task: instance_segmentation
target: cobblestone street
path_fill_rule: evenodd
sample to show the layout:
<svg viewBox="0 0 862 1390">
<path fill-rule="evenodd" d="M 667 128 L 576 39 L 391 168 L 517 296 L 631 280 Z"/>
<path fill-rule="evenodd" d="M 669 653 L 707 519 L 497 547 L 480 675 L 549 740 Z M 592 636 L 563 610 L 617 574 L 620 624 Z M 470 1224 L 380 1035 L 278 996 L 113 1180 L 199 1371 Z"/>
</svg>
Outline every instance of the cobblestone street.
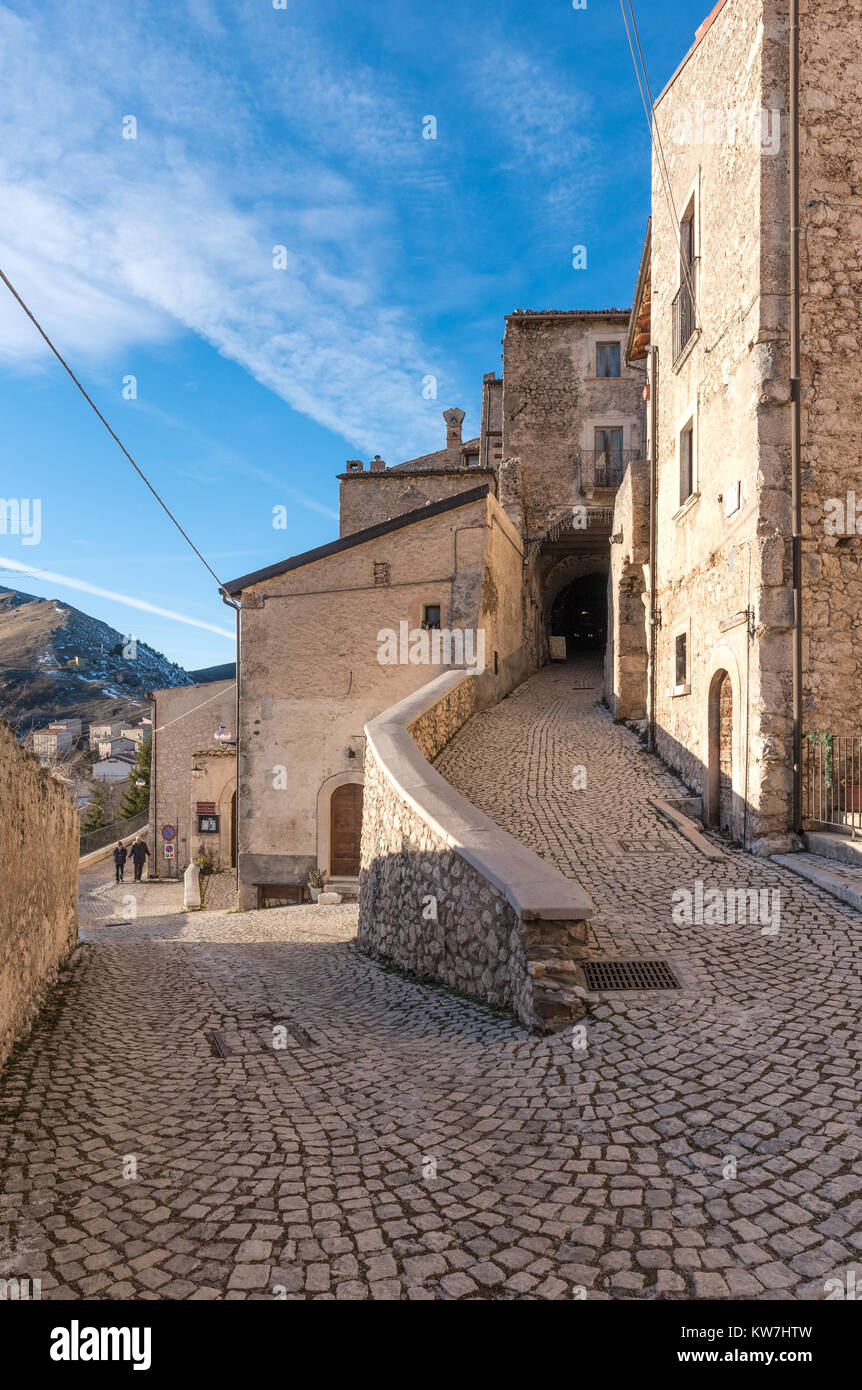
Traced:
<svg viewBox="0 0 862 1390">
<path fill-rule="evenodd" d="M 181 914 L 175 888 L 110 883 L 107 864 L 82 879 L 82 944 L 31 1037 L 16 1051 L 0 1081 L 0 1240 L 8 1273 L 42 1279 L 42 1298 L 582 1298 L 823 1298 L 825 1279 L 862 1278 L 862 1187 L 858 1114 L 861 917 L 783 868 L 730 850 L 720 863 L 708 861 L 650 807 L 650 798 L 685 792 L 600 705 L 597 665 L 547 667 L 496 708 L 469 721 L 437 763 L 446 777 L 504 827 L 579 881 L 594 899 L 593 942 L 599 954 L 668 958 L 684 988 L 592 997 L 583 1050 L 569 1033 L 533 1038 L 506 1016 L 374 965 L 354 949 L 356 905 Z M 757 925 L 673 925 L 672 892 L 706 886 L 780 889 L 780 930 L 770 937 Z M 572 766 L 587 768 L 587 789 L 572 789 Z M 135 897 L 139 915 L 123 921 L 123 895 Z M 220 1030 L 229 1055 L 215 1054 L 210 1030 Z"/>
</svg>

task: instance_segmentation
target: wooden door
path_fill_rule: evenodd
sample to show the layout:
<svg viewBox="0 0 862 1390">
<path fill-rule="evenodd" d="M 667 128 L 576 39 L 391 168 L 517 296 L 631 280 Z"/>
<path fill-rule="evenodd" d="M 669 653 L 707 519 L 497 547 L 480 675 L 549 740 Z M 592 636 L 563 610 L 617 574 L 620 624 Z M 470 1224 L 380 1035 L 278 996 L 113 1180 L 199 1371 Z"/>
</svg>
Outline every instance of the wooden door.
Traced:
<svg viewBox="0 0 862 1390">
<path fill-rule="evenodd" d="M 330 874 L 334 877 L 355 877 L 359 875 L 360 861 L 360 845 L 362 818 L 362 785 L 349 783 L 335 789 L 330 804 Z"/>
</svg>

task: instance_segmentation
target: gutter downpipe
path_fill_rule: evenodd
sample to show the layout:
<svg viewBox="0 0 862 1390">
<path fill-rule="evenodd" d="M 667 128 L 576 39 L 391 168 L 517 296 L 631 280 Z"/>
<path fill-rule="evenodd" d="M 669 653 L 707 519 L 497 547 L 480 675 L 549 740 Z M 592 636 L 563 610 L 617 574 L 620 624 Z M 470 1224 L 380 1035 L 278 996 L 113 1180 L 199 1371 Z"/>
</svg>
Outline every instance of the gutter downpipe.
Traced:
<svg viewBox="0 0 862 1390">
<path fill-rule="evenodd" d="M 790 289 L 790 350 L 792 560 L 793 610 L 792 707 L 793 719 L 793 829 L 798 835 L 802 830 L 802 542 L 801 517 L 801 401 L 800 336 L 799 113 L 799 0 L 790 0 L 789 105 L 789 137 Z"/>
<path fill-rule="evenodd" d="M 650 413 L 650 478 L 649 553 L 650 589 L 649 620 L 648 718 L 648 738 L 647 745 L 650 751 L 655 751 L 656 667 L 657 605 L 656 564 L 657 540 L 656 493 L 657 489 L 657 453 L 658 349 L 654 346 L 650 347 L 649 397 Z"/>
<path fill-rule="evenodd" d="M 241 603 L 228 596 L 224 589 L 220 590 L 223 603 L 235 609 L 236 633 L 235 660 L 235 744 L 236 748 L 235 801 L 234 813 L 235 819 L 233 838 L 236 846 L 236 861 L 235 868 L 237 887 L 239 883 L 239 835 L 240 813 L 240 667 L 241 645 Z"/>
</svg>

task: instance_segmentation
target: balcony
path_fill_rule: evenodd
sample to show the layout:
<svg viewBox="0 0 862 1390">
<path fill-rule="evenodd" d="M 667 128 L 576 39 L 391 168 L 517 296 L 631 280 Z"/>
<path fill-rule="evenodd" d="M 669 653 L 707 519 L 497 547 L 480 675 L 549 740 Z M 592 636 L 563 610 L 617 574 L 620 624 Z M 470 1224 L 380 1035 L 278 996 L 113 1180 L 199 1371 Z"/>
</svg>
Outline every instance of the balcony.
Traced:
<svg viewBox="0 0 862 1390">
<path fill-rule="evenodd" d="M 694 335 L 696 324 L 696 299 L 699 265 L 699 258 L 695 258 L 689 265 L 689 278 L 683 281 L 672 303 L 673 341 L 673 364 L 676 365 Z"/>
<path fill-rule="evenodd" d="M 594 450 L 580 450 L 578 457 L 580 494 L 589 499 L 616 491 L 622 481 L 626 468 L 630 461 L 643 457 L 642 450 L 617 448 L 600 451 Z"/>
</svg>

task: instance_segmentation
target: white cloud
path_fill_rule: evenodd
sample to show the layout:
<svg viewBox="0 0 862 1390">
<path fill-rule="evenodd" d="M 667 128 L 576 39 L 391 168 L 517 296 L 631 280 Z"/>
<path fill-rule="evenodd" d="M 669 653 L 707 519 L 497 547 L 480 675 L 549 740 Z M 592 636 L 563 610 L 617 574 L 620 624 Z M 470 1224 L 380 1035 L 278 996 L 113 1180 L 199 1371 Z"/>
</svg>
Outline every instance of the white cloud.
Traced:
<svg viewBox="0 0 862 1390">
<path fill-rule="evenodd" d="M 172 619 L 177 622 L 206 630 L 235 642 L 235 633 L 210 623 L 153 604 L 137 597 L 122 594 L 77 578 L 31 567 L 7 557 L 0 556 L 0 567 L 18 573 L 37 578 L 44 584 L 55 584 L 114 601 L 129 607 Z"/>
<path fill-rule="evenodd" d="M 127 371 L 134 348 L 191 330 L 298 410 L 368 451 L 402 458 L 437 444 L 440 428 L 420 396 L 423 375 L 448 375 L 388 291 L 387 272 L 394 233 L 380 204 L 370 203 L 349 175 L 274 139 L 262 143 L 255 132 L 261 109 L 240 82 L 194 57 L 194 46 L 169 45 L 130 8 L 93 4 L 22 19 L 0 5 L 0 61 L 9 98 L 0 117 L 0 191 L 5 213 L 0 238 L 0 262 L 62 353 L 116 363 Z M 331 73 L 309 45 L 305 72 L 294 58 L 281 101 L 305 112 L 317 144 L 334 147 L 352 130 L 345 162 L 396 157 L 405 132 L 394 103 L 357 78 Z M 0 305 L 0 356 L 11 365 L 45 365 L 47 349 L 6 291 Z M 197 35 L 216 34 L 221 22 L 213 4 L 189 0 Z M 138 140 L 122 139 L 122 117 L 137 114 Z M 287 269 L 272 268 L 275 245 L 288 247 Z"/>
</svg>

